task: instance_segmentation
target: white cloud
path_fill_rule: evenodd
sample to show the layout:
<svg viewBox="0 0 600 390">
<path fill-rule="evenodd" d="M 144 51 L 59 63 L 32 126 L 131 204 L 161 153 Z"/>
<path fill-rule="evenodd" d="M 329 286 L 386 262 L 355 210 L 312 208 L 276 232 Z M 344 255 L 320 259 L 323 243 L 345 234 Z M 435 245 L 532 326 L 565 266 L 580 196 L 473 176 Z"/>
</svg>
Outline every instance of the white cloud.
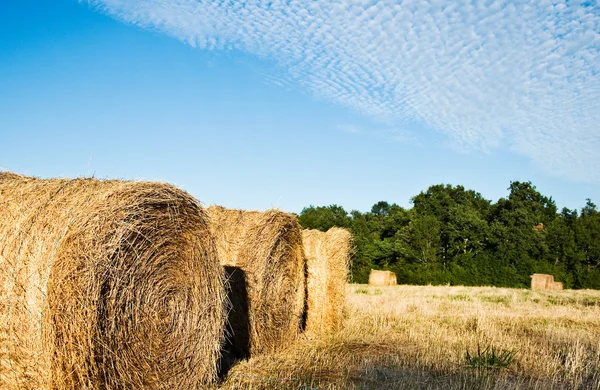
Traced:
<svg viewBox="0 0 600 390">
<path fill-rule="evenodd" d="M 275 60 L 287 73 L 288 80 L 318 96 L 359 110 L 392 124 L 408 120 L 420 121 L 451 136 L 455 144 L 470 147 L 490 148 L 505 145 L 531 158 L 545 170 L 574 180 L 600 181 L 600 87 L 600 8 L 595 2 L 534 0 L 519 3 L 510 1 L 374 0 L 317 1 L 295 0 L 202 1 L 194 0 L 88 0 L 108 14 L 141 27 L 160 31 L 200 48 L 213 49 L 235 49 Z"/>
<path fill-rule="evenodd" d="M 423 146 L 422 144 L 413 132 L 392 127 L 383 127 L 371 129 L 365 129 L 359 126 L 352 124 L 345 123 L 337 126 L 337 130 L 345 133 L 361 135 L 373 136 L 386 141 L 410 144 L 414 146 Z"/>
</svg>

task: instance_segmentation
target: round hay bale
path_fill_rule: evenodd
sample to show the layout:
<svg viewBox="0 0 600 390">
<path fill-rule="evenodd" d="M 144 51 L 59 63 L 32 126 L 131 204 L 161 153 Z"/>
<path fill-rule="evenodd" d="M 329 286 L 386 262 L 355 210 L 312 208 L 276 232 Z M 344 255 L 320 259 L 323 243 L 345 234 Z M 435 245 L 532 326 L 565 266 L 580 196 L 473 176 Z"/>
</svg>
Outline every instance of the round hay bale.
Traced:
<svg viewBox="0 0 600 390">
<path fill-rule="evenodd" d="M 216 379 L 218 355 L 224 337 L 225 301 L 224 277 L 208 227 L 204 211 L 192 197 L 170 185 L 144 182 L 103 181 L 92 179 L 60 179 L 44 180 L 0 172 L 0 357 L 0 389 L 134 389 L 197 388 Z"/>
<path fill-rule="evenodd" d="M 388 286 L 397 285 L 397 279 L 395 273 L 388 271 L 383 271 L 371 269 L 368 284 L 371 285 L 384 286 Z"/>
<path fill-rule="evenodd" d="M 397 277 L 395 273 L 391 271 L 387 271 L 388 273 L 388 284 L 386 285 L 393 286 L 397 285 Z"/>
<path fill-rule="evenodd" d="M 237 349 L 237 357 L 246 357 L 260 353 L 274 351 L 294 340 L 300 331 L 301 319 L 304 309 L 305 285 L 304 262 L 300 228 L 295 216 L 274 209 L 265 212 L 234 210 L 212 205 L 207 210 L 210 220 L 210 228 L 215 240 L 221 264 L 227 267 L 230 276 L 235 269 L 240 271 L 234 281 L 236 285 L 245 282 L 245 286 L 233 286 L 229 289 L 233 306 L 229 316 L 230 346 L 225 348 L 227 353 Z M 247 293 L 247 297 L 236 297 L 240 292 Z M 238 306 L 246 304 L 246 308 Z M 245 280 L 240 280 L 242 274 Z"/>
<path fill-rule="evenodd" d="M 532 279 L 531 284 L 531 290 L 550 290 L 554 289 L 554 276 L 546 274 L 539 274 L 535 273 L 529 277 Z"/>
<path fill-rule="evenodd" d="M 557 290 L 555 291 L 563 290 L 563 283 L 561 282 L 555 282 L 553 281 L 548 287 L 549 290 Z"/>
<path fill-rule="evenodd" d="M 336 331 L 341 327 L 345 297 L 346 285 L 349 271 L 351 243 L 352 238 L 349 231 L 339 228 L 331 228 L 326 233 L 316 230 L 303 230 L 302 235 L 307 271 L 307 299 L 306 332 L 318 334 Z"/>
</svg>

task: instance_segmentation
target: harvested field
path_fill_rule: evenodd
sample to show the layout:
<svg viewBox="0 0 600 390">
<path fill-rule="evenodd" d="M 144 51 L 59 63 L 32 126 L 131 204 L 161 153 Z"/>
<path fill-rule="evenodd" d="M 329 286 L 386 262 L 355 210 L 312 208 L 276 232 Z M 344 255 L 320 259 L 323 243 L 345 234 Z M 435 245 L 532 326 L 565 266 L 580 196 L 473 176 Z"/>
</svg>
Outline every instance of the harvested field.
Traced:
<svg viewBox="0 0 600 390">
<path fill-rule="evenodd" d="M 302 236 L 307 265 L 307 309 L 306 332 L 314 334 L 328 333 L 339 329 L 343 319 L 343 311 L 345 300 L 346 284 L 348 279 L 351 247 L 351 235 L 349 231 L 339 228 L 333 228 L 326 232 L 315 230 L 303 230 Z"/>
<path fill-rule="evenodd" d="M 217 206 L 210 206 L 207 211 L 210 218 L 210 229 L 214 236 L 221 264 L 228 268 L 228 273 L 235 276 L 235 282 L 230 290 L 230 294 L 233 305 L 229 318 L 229 337 L 230 345 L 225 347 L 224 353 L 234 359 L 281 349 L 295 340 L 300 331 L 305 298 L 305 281 L 304 258 L 301 239 L 301 231 L 295 216 L 274 209 L 266 212 L 232 210 Z M 246 293 L 247 297 L 238 295 Z"/>
<path fill-rule="evenodd" d="M 63 179 L 43 180 L 0 172 L 0 363 L 0 389 L 7 389 L 195 389 L 216 380 L 218 355 L 224 336 L 225 312 L 224 277 L 208 227 L 204 211 L 192 197 L 170 185 L 144 182 L 102 181 L 94 179 Z"/>
<path fill-rule="evenodd" d="M 508 389 L 600 389 L 600 291 L 587 290 L 571 291 L 532 291 L 528 289 L 515 289 L 484 287 L 396 286 L 382 287 L 362 285 L 349 285 L 346 300 L 346 314 L 343 328 L 331 336 L 300 340 L 281 353 L 261 356 L 239 364 L 232 369 L 221 388 L 284 389 Z"/>
</svg>

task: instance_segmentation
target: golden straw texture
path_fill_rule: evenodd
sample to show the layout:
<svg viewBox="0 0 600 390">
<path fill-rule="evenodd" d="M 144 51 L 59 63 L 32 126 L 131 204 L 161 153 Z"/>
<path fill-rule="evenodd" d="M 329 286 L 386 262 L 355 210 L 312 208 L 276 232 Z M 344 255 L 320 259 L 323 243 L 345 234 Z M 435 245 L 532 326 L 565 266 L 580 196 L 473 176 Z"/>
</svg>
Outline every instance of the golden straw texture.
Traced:
<svg viewBox="0 0 600 390">
<path fill-rule="evenodd" d="M 397 279 L 395 273 L 390 271 L 383 271 L 375 270 L 371 269 L 368 284 L 371 285 L 386 286 L 390 286 L 397 285 Z"/>
<path fill-rule="evenodd" d="M 563 290 L 563 282 L 554 282 L 554 276 L 546 274 L 534 274 L 530 276 L 532 280 L 531 283 L 531 290 Z"/>
<path fill-rule="evenodd" d="M 0 172 L 0 346 L 0 389 L 197 389 L 216 379 L 218 355 L 224 336 L 225 304 L 224 273 L 219 264 L 204 212 L 196 201 L 184 192 L 165 184 L 84 179 L 61 179 L 43 180 Z"/>
<path fill-rule="evenodd" d="M 352 240 L 351 234 L 347 230 L 339 228 L 331 228 L 327 233 L 316 230 L 303 230 L 302 235 L 307 267 L 307 309 L 306 332 L 314 334 L 333 332 L 340 328 L 343 318 L 343 310 L 345 299 L 346 284 L 349 272 L 351 244 Z"/>
<path fill-rule="evenodd" d="M 230 275 L 233 269 L 241 271 L 236 278 L 245 277 L 245 288 L 235 288 L 233 292 L 246 292 L 248 297 L 231 297 L 233 306 L 229 319 L 230 340 L 235 349 L 241 343 L 246 343 L 250 355 L 277 350 L 294 340 L 299 333 L 304 306 L 305 290 L 304 257 L 302 247 L 300 227 L 295 216 L 275 210 L 265 212 L 234 210 L 212 205 L 207 210 L 210 220 L 210 227 L 216 243 L 221 264 L 228 267 Z M 247 302 L 247 311 L 236 307 L 236 302 Z M 249 329 L 238 329 L 246 324 Z M 240 336 L 249 340 L 239 340 Z"/>
</svg>

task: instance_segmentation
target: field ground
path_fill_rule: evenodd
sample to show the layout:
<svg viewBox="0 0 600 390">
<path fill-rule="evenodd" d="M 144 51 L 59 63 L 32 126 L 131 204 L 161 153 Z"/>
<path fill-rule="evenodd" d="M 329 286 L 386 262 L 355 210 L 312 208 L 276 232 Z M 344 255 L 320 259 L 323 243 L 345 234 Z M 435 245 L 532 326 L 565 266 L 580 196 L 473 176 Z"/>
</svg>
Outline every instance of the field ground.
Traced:
<svg viewBox="0 0 600 390">
<path fill-rule="evenodd" d="M 362 285 L 349 285 L 347 290 L 345 328 L 333 335 L 311 339 L 305 336 L 279 353 L 250 359 L 233 367 L 221 388 L 229 389 L 405 389 L 600 389 L 600 290 L 534 292 L 530 290 L 484 287 L 408 286 L 378 287 Z"/>
</svg>

